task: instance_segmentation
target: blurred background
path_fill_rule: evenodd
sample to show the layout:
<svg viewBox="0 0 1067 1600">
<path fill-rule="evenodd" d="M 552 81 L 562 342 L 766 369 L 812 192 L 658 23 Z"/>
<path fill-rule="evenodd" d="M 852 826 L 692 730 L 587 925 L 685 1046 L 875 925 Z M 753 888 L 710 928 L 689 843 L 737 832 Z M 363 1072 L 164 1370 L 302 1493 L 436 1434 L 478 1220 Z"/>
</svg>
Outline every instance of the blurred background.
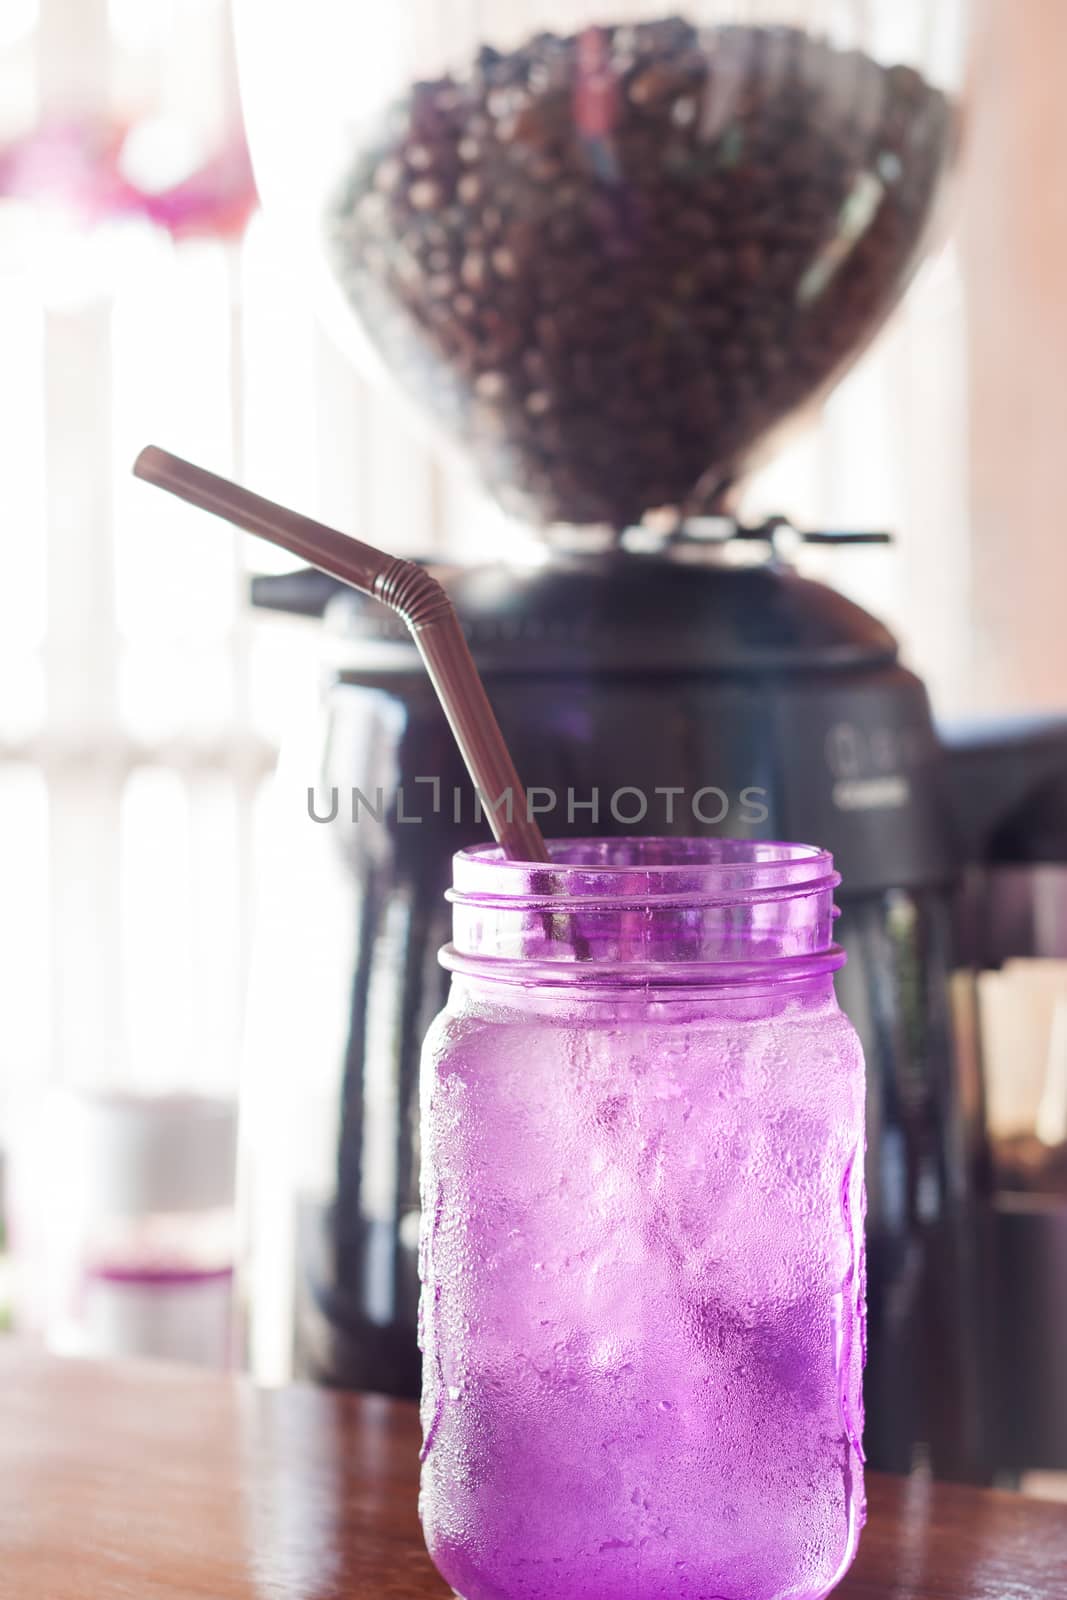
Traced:
<svg viewBox="0 0 1067 1600">
<path fill-rule="evenodd" d="M 259 213 L 242 124 L 232 18 L 226 0 L 0 0 L 0 428 L 4 530 L 0 622 L 0 1151 L 8 1154 L 9 1223 L 17 1260 L 0 1299 L 23 1329 L 80 1349 L 86 1338 L 38 1269 L 58 1232 L 67 1258 L 85 1245 L 56 1188 L 56 1174 L 88 1162 L 84 1190 L 103 1206 L 166 1215 L 164 1234 L 114 1251 L 185 1253 L 189 1274 L 213 1283 L 209 1310 L 161 1337 L 157 1313 L 103 1311 L 93 1341 L 221 1360 L 229 1350 L 230 1270 L 239 1250 L 233 1147 L 257 930 L 314 924 L 303 952 L 309 986 L 340 910 L 313 897 L 321 866 L 283 872 L 274 771 L 280 749 L 312 750 L 321 718 L 322 639 L 314 618 L 250 609 L 250 575 L 287 572 L 292 561 L 135 485 L 129 467 L 142 445 L 154 441 L 394 551 L 455 562 L 494 558 L 528 537 L 429 442 L 392 390 L 363 376 L 321 322 L 282 215 Z M 1067 193 L 1055 169 L 1067 132 L 1059 66 L 1067 52 L 1067 9 L 1057 0 L 978 0 L 969 8 L 963 158 L 950 187 L 949 225 L 882 334 L 802 431 L 746 484 L 741 513 L 749 522 L 782 513 L 798 528 L 893 530 L 892 545 L 799 549 L 800 571 L 828 583 L 891 627 L 941 717 L 1067 709 L 1067 660 L 1062 613 L 1067 561 L 1058 524 L 1067 389 Z M 296 985 L 295 1070 L 338 1049 L 338 1019 Z M 259 1340 L 262 1374 L 280 1382 L 294 1371 L 284 1310 Z M 297 809 L 316 756 L 294 756 L 286 827 L 309 827 Z M 360 47 L 369 63 L 390 23 L 360 16 Z M 1060 966 L 1042 976 L 1049 1016 L 1065 986 Z M 111 1192 L 126 1152 L 136 1172 L 122 1205 Z M 301 113 L 279 83 L 278 124 Z M 1010 1105 L 1002 1125 L 1013 1137 L 1031 1127 Z M 866 0 L 873 28 L 896 0 Z M 198 1152 L 186 1194 L 181 1150 Z M 140 1119 L 141 1097 L 166 1097 Z M 1045 1061 L 1050 1023 L 1033 1049 Z"/>
</svg>

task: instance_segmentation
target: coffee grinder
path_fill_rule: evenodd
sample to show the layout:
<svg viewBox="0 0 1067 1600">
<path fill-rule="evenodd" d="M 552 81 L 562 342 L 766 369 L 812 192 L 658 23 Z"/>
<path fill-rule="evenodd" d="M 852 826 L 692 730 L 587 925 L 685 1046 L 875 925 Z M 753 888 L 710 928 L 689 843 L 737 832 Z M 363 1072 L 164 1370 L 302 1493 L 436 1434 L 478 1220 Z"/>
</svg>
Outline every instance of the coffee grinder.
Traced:
<svg viewBox="0 0 1067 1600">
<path fill-rule="evenodd" d="M 920 261 L 957 136 L 949 73 L 955 53 L 924 5 L 688 4 L 666 16 L 652 3 L 530 0 L 418 0 L 371 15 L 353 0 L 312 0 L 295 16 L 280 0 L 247 0 L 237 11 L 244 100 L 265 204 L 307 250 L 320 301 L 343 339 L 397 383 L 508 512 L 544 532 L 543 558 L 442 570 L 545 832 L 702 833 L 809 839 L 832 849 L 843 876 L 841 1000 L 862 1035 L 869 1065 L 867 1442 L 872 1466 L 905 1471 L 922 1458 L 947 1477 L 987 1476 L 978 1217 L 985 1175 L 980 1092 L 967 985 L 957 977 L 951 903 L 958 865 L 944 759 L 924 691 L 881 624 L 830 588 L 801 578 L 782 553 L 782 529 L 738 520 L 739 488 L 788 422 L 827 391 L 880 327 Z M 334 928 L 314 995 L 264 982 L 253 994 L 257 1040 L 249 1074 L 252 1365 L 272 1350 L 272 1372 L 403 1394 L 417 1392 L 418 1044 L 445 990 L 435 951 L 447 938 L 450 854 L 487 832 L 471 808 L 445 725 L 401 628 L 360 598 L 303 574 L 258 583 L 256 601 L 322 614 L 329 664 L 318 772 L 329 828 L 300 815 L 301 845 L 328 851 Z M 300 1005 L 330 1007 L 335 1047 L 328 1060 L 271 1062 L 271 1046 Z"/>
</svg>

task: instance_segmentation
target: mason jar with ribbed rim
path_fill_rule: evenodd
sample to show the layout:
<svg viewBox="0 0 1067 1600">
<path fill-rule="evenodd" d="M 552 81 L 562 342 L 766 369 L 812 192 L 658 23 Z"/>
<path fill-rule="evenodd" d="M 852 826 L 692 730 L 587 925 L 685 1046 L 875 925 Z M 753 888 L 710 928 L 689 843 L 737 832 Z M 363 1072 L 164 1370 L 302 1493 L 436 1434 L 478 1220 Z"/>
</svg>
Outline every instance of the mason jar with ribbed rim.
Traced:
<svg viewBox="0 0 1067 1600">
<path fill-rule="evenodd" d="M 422 1087 L 423 1208 L 421 1334 L 424 1362 L 421 1516 L 431 1556 L 462 1600 L 810 1600 L 831 1591 L 853 1559 L 864 1512 L 862 1459 L 864 1070 L 859 1041 L 834 999 L 833 890 L 839 881 L 828 853 L 802 845 L 747 841 L 631 838 L 555 842 L 548 867 L 505 861 L 496 846 L 463 851 L 455 858 L 450 1000 L 426 1038 Z"/>
</svg>

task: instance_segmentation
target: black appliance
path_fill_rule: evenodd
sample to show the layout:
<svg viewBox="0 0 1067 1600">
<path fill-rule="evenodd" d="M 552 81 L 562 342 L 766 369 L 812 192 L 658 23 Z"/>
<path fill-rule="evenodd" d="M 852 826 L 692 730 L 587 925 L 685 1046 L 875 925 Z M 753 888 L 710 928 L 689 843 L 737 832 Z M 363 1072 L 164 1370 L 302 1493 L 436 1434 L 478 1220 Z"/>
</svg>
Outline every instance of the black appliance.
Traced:
<svg viewBox="0 0 1067 1600">
<path fill-rule="evenodd" d="M 925 1458 L 942 1477 L 987 1479 L 990 1469 L 983 1339 L 980 1215 L 988 1185 L 972 992 L 954 946 L 952 904 L 957 864 L 946 762 L 921 681 L 899 663 L 895 639 L 873 616 L 781 561 L 767 540 L 675 541 L 656 551 L 555 552 L 527 570 L 501 565 L 443 572 L 520 771 L 549 833 L 705 833 L 812 840 L 832 849 L 842 875 L 840 938 L 848 953 L 839 996 L 862 1036 L 869 1068 L 867 1450 L 873 1467 L 903 1472 Z M 331 662 L 319 803 L 337 805 L 332 837 L 350 883 L 354 945 L 347 1046 L 337 1066 L 338 1128 L 318 1198 L 301 1205 L 296 1228 L 294 1370 L 330 1383 L 407 1395 L 417 1393 L 418 1054 L 421 1038 L 447 987 L 435 955 L 448 936 L 451 853 L 486 836 L 445 722 L 401 624 L 374 605 L 311 574 L 255 582 L 256 603 L 323 614 Z M 365 1153 L 389 1149 L 390 1194 L 367 1182 Z"/>
<path fill-rule="evenodd" d="M 991 1336 L 990 1426 L 997 1474 L 1012 1483 L 1027 1471 L 1067 1472 L 1067 1029 L 1067 718 L 1046 715 L 975 721 L 943 731 L 951 759 L 958 833 L 966 865 L 958 903 L 959 945 L 977 973 L 1014 972 L 1009 1025 L 982 1031 L 986 1083 L 1018 1086 L 1024 1037 L 1045 1048 L 1044 1083 L 1031 1128 L 1010 1133 L 993 1125 L 996 1191 L 987 1231 L 993 1271 L 986 1287 L 986 1323 Z M 1056 996 L 1048 1033 L 1043 1039 L 1027 982 L 1036 971 Z"/>
</svg>

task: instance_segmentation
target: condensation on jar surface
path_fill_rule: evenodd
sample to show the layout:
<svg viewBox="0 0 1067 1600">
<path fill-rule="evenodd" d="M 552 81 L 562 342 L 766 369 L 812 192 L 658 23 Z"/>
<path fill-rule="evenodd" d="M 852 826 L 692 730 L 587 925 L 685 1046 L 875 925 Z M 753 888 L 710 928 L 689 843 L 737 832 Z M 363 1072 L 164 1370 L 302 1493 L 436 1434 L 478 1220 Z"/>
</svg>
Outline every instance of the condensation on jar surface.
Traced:
<svg viewBox="0 0 1067 1600">
<path fill-rule="evenodd" d="M 858 1041 L 832 996 L 832 866 L 827 855 L 797 847 L 706 840 L 624 841 L 558 845 L 548 872 L 500 862 L 492 849 L 457 857 L 452 996 L 426 1042 L 423 1073 L 423 1522 L 433 1560 L 464 1600 L 656 1600 L 685 1595 L 747 1600 L 827 1594 L 852 1560 L 862 1520 L 863 1196 L 863 1065 Z"/>
</svg>

